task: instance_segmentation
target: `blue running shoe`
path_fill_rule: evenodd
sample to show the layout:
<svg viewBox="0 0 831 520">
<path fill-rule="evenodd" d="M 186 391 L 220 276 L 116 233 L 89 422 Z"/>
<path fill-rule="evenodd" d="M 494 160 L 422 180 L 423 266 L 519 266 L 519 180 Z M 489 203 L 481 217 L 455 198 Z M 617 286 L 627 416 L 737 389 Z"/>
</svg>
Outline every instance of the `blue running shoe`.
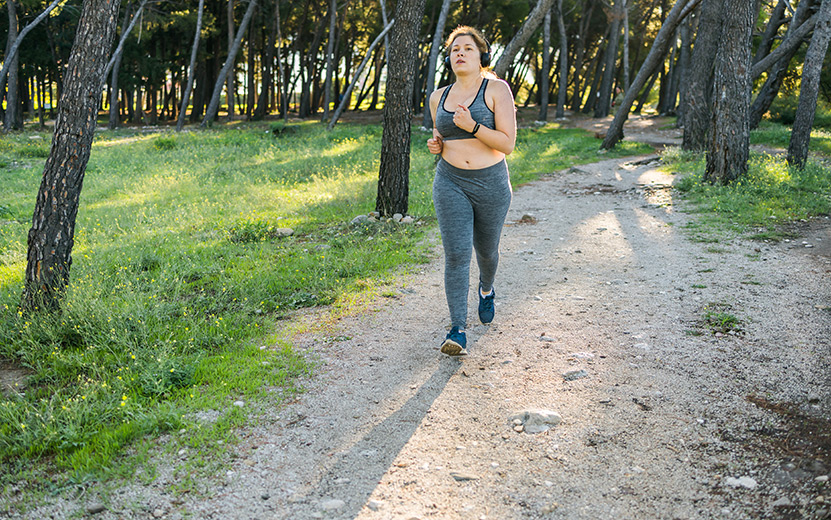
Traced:
<svg viewBox="0 0 831 520">
<path fill-rule="evenodd" d="M 467 355 L 466 344 L 466 337 L 465 332 L 459 330 L 459 327 L 453 326 L 441 346 L 441 352 L 450 356 L 463 356 Z"/>
<path fill-rule="evenodd" d="M 482 296 L 481 285 L 479 288 L 479 301 L 478 312 L 481 323 L 488 324 L 493 321 L 495 313 L 494 305 L 495 289 L 491 288 L 491 293 L 487 296 Z"/>
</svg>

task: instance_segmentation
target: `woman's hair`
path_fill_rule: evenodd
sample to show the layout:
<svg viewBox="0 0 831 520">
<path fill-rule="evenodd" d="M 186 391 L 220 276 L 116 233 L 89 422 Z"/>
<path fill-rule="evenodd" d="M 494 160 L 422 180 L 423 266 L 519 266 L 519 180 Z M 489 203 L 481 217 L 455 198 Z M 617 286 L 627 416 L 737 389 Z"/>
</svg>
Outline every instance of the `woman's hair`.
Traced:
<svg viewBox="0 0 831 520">
<path fill-rule="evenodd" d="M 449 52 L 453 43 L 458 37 L 466 35 L 471 37 L 474 41 L 480 53 L 483 54 L 490 52 L 489 45 L 487 41 L 480 31 L 472 27 L 460 25 L 450 33 L 446 41 L 445 46 L 446 52 Z M 482 68 L 487 69 L 487 66 Z"/>
</svg>

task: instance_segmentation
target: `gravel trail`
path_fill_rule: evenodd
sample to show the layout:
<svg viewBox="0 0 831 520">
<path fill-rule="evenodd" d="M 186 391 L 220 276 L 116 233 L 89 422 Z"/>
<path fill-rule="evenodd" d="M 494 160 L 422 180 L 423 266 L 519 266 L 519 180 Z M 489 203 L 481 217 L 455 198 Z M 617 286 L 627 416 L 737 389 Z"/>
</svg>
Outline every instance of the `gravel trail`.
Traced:
<svg viewBox="0 0 831 520">
<path fill-rule="evenodd" d="M 670 188 L 674 177 L 657 169 L 657 159 L 611 159 L 561 172 L 516 189 L 502 240 L 495 322 L 489 326 L 478 325 L 474 290 L 470 302 L 467 359 L 444 358 L 437 350 L 449 324 L 443 290 L 441 257 L 401 281 L 366 312 L 341 319 L 327 333 L 296 338 L 322 360 L 321 371 L 295 403 L 266 413 L 257 426 L 245 430 L 229 469 L 203 485 L 201 494 L 169 495 L 172 474 L 163 472 L 150 485 L 131 484 L 78 499 L 60 499 L 27 514 L 28 518 L 68 518 L 103 500 L 107 507 L 94 518 L 325 519 L 580 519 L 829 518 L 830 500 L 831 440 L 831 226 L 827 217 L 798 225 L 800 239 L 772 244 L 734 239 L 717 243 L 693 242 L 682 229 L 692 216 L 680 211 Z M 558 413 L 563 421 L 541 433 L 528 433 L 511 419 L 516 413 L 540 409 Z M 716 334 L 702 321 L 708 312 L 739 318 L 739 332 Z"/>
</svg>

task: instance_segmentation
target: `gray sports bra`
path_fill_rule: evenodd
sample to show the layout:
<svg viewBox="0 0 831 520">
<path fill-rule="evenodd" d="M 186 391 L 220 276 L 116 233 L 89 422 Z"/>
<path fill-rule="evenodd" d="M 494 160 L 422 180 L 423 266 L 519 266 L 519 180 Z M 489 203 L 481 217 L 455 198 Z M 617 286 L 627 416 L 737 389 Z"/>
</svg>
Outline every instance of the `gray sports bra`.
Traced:
<svg viewBox="0 0 831 520">
<path fill-rule="evenodd" d="M 474 135 L 456 126 L 453 120 L 454 112 L 445 109 L 445 100 L 453 85 L 451 85 L 446 88 L 441 97 L 436 116 L 436 128 L 444 140 L 469 139 L 475 139 Z M 493 111 L 487 106 L 484 96 L 489 79 L 483 79 L 482 83 L 478 92 L 472 103 L 468 107 L 473 120 L 490 129 L 495 129 L 495 120 Z"/>
</svg>

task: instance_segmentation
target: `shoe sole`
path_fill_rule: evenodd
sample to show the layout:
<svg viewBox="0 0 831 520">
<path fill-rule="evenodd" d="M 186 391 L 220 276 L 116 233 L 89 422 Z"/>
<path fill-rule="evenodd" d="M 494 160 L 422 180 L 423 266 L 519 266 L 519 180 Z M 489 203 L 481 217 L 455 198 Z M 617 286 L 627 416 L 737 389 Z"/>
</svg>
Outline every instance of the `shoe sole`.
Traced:
<svg viewBox="0 0 831 520">
<path fill-rule="evenodd" d="M 466 349 L 456 342 L 447 338 L 441 346 L 441 352 L 449 356 L 463 356 L 467 355 Z"/>
</svg>

